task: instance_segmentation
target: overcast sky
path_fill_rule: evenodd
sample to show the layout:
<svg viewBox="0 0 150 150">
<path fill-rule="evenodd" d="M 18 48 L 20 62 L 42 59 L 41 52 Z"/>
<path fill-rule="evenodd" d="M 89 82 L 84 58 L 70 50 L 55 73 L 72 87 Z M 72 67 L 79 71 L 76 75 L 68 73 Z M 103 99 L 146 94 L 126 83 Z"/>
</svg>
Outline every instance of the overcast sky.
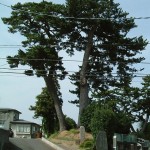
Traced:
<svg viewBox="0 0 150 150">
<path fill-rule="evenodd" d="M 16 109 L 22 112 L 21 118 L 26 120 L 35 122 L 40 123 L 40 119 L 36 120 L 33 120 L 33 112 L 29 111 L 30 105 L 34 105 L 35 101 L 36 101 L 35 97 L 41 93 L 41 88 L 46 86 L 42 78 L 30 77 L 23 75 L 7 73 L 1 73 L 10 71 L 12 70 L 5 69 L 10 67 L 8 66 L 5 58 L 9 55 L 13 55 L 17 53 L 18 48 L 10 48 L 2 45 L 20 45 L 23 38 L 18 34 L 12 34 L 8 33 L 8 28 L 3 23 L 0 18 L 0 107 L 3 107 Z M 144 17 L 141 19 L 136 19 L 135 21 L 138 27 L 131 32 L 130 36 L 137 36 L 144 35 L 142 36 L 150 42 L 150 33 L 149 29 L 150 25 L 150 19 L 143 19 L 146 17 L 150 17 L 150 0 L 116 0 L 125 11 L 129 12 L 129 16 L 136 17 Z M 68 103 L 68 100 L 71 100 L 75 98 L 68 91 L 73 88 L 68 79 L 67 78 L 61 82 L 61 89 L 63 96 L 64 103 L 63 110 L 66 115 L 72 118 L 77 122 L 78 114 L 78 108 L 74 105 Z M 11 9 L 3 5 L 8 5 L 8 6 L 16 4 L 20 0 L 0 0 L 0 17 L 6 17 L 10 16 Z M 149 44 L 146 49 L 141 55 L 147 59 L 143 62 L 148 62 L 148 64 L 143 63 L 137 66 L 140 68 L 146 68 L 142 73 L 146 74 L 150 74 L 150 63 Z M 72 62 L 64 62 L 67 71 L 74 71 L 78 69 L 79 63 Z M 60 54 L 66 59 L 71 59 L 82 60 L 82 56 L 78 54 L 72 58 L 70 58 L 63 54 Z M 135 78 L 133 84 L 140 87 L 140 83 L 143 79 L 139 77 L 140 78 Z M 21 0 L 21 2 L 40 2 L 40 0 Z M 51 0 L 52 2 L 59 3 L 64 3 L 66 0 Z M 19 68 L 23 68 L 22 66 Z"/>
</svg>

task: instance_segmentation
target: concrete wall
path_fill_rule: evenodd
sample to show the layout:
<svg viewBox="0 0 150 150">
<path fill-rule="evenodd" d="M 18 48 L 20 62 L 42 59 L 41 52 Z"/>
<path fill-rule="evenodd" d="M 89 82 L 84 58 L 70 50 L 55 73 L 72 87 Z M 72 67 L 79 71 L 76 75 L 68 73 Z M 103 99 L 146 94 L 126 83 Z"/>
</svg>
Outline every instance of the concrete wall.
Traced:
<svg viewBox="0 0 150 150">
<path fill-rule="evenodd" d="M 5 113 L 7 112 L 1 112 L 1 116 L 0 120 L 4 121 L 4 123 L 2 127 L 4 129 L 9 130 L 10 125 L 10 121 L 13 121 L 14 116 L 14 112 L 12 110 L 11 112 L 7 113 L 9 112 Z"/>
<path fill-rule="evenodd" d="M 0 150 L 4 150 L 3 149 L 4 144 L 9 142 L 9 131 L 4 129 L 0 129 Z"/>
<path fill-rule="evenodd" d="M 10 122 L 13 121 L 15 120 L 13 119 L 18 120 L 19 118 L 19 113 L 15 111 L 11 111 L 7 112 L 0 112 L 0 120 L 3 121 L 4 121 L 4 123 L 2 127 L 4 129 L 9 130 L 10 126 Z"/>
</svg>

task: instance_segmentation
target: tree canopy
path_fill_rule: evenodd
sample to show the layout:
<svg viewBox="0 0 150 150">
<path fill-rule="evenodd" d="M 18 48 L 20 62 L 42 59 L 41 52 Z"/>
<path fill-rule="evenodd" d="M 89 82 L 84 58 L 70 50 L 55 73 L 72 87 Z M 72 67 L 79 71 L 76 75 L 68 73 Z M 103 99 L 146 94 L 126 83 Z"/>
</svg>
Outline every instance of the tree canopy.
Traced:
<svg viewBox="0 0 150 150">
<path fill-rule="evenodd" d="M 67 0 L 67 6 L 69 9 L 69 16 L 76 18 L 71 22 L 74 22 L 74 29 L 69 36 L 66 43 L 71 43 L 67 48 L 72 52 L 78 50 L 83 52 L 83 60 L 82 64 L 79 69 L 79 74 L 80 78 L 76 77 L 77 73 L 70 79 L 73 79 L 78 87 L 77 91 L 71 91 L 79 96 L 79 110 L 80 115 L 89 103 L 89 91 L 93 92 L 97 92 L 107 90 L 111 87 L 129 86 L 135 72 L 137 71 L 133 64 L 140 63 L 145 58 L 136 56 L 140 53 L 146 48 L 147 42 L 142 36 L 136 37 L 129 37 L 128 34 L 133 28 L 137 27 L 132 17 L 128 17 L 128 13 L 122 10 L 119 6 L 119 4 L 109 0 L 86 0 L 82 1 L 78 0 Z M 80 84 L 76 83 L 77 79 L 80 79 Z"/>
<path fill-rule="evenodd" d="M 58 120 L 56 112 L 54 105 L 54 102 L 49 93 L 47 89 L 48 88 L 43 88 L 41 93 L 36 97 L 37 100 L 34 106 L 30 106 L 29 110 L 34 111 L 34 118 L 38 118 L 41 117 L 42 119 L 42 128 L 45 134 L 49 135 L 48 136 L 56 131 L 58 131 L 59 127 L 58 126 Z"/>
<path fill-rule="evenodd" d="M 64 24 L 64 21 L 58 17 L 63 15 L 65 13 L 63 5 L 55 4 L 48 2 L 44 1 L 40 3 L 30 3 L 32 2 L 22 4 L 18 2 L 16 5 L 12 6 L 12 10 L 11 17 L 2 19 L 4 23 L 9 25 L 9 32 L 13 33 L 18 32 L 26 38 L 22 42 L 24 49 L 19 49 L 17 55 L 8 57 L 8 62 L 10 65 L 10 67 L 18 67 L 18 65 L 26 65 L 30 66 L 30 69 L 25 71 L 26 75 L 31 75 L 35 74 L 43 77 L 49 92 L 51 96 L 54 101 L 54 104 L 59 122 L 60 130 L 61 131 L 65 129 L 65 125 L 64 116 L 62 111 L 61 104 L 58 93 L 59 87 L 58 78 L 63 79 L 65 74 L 66 74 L 65 69 L 63 66 L 62 59 L 58 54 L 59 48 L 54 45 L 58 45 L 64 37 L 66 24 Z"/>
</svg>

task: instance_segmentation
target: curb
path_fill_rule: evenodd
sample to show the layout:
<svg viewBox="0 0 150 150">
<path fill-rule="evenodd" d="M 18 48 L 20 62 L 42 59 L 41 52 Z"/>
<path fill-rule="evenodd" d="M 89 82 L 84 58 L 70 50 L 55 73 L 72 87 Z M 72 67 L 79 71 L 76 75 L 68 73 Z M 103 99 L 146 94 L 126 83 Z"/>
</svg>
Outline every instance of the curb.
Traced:
<svg viewBox="0 0 150 150">
<path fill-rule="evenodd" d="M 41 138 L 43 142 L 44 142 L 52 147 L 57 150 L 66 150 L 58 146 L 53 143 L 42 137 L 43 138 Z"/>
</svg>

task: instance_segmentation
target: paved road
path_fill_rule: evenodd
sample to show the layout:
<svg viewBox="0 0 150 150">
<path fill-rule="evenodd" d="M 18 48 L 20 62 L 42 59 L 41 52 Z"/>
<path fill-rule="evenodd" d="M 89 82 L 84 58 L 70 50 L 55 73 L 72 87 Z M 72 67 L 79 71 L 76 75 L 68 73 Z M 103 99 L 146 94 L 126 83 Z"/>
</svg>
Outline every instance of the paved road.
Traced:
<svg viewBox="0 0 150 150">
<path fill-rule="evenodd" d="M 50 145 L 44 143 L 41 139 L 33 139 L 17 138 L 10 138 L 10 141 L 9 150 L 55 150 L 49 146 Z"/>
</svg>

